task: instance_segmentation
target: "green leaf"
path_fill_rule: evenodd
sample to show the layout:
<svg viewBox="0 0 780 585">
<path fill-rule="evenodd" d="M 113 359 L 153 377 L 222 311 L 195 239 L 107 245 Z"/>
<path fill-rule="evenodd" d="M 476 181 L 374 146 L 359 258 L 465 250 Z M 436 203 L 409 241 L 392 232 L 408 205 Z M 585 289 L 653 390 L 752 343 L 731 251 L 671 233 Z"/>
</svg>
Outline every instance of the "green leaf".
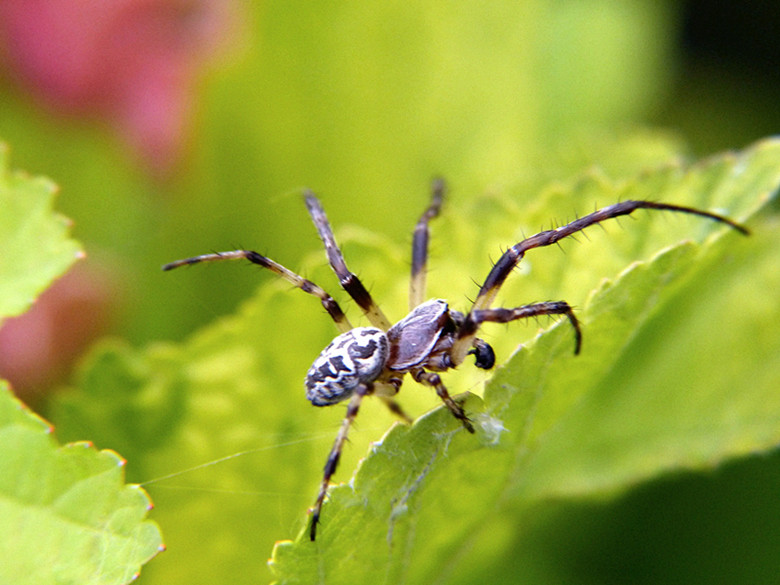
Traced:
<svg viewBox="0 0 780 585">
<path fill-rule="evenodd" d="M 186 407 L 185 388 L 177 354 L 160 347 L 160 351 L 147 353 L 141 356 L 135 354 L 124 344 L 115 340 L 108 340 L 100 344 L 89 367 L 77 381 L 82 394 L 76 395 L 67 393 L 59 397 L 52 412 L 54 418 L 68 422 L 59 429 L 61 438 L 65 440 L 78 440 L 87 436 L 97 444 L 116 448 L 132 463 L 128 472 L 134 480 L 147 476 L 144 469 L 145 455 L 179 431 L 178 424 Z M 107 389 L 110 389 L 110 401 L 106 401 Z"/>
<path fill-rule="evenodd" d="M 14 398 L 6 384 L 0 385 L 0 500 L 0 582 L 19 585 L 48 583 L 97 584 L 103 585 L 128 583 L 135 578 L 142 564 L 155 555 L 161 548 L 160 534 L 156 524 L 144 519 L 151 506 L 146 493 L 137 486 L 123 486 L 125 461 L 112 451 L 98 451 L 87 443 L 75 443 L 58 447 L 51 433 L 52 428 Z"/>
<path fill-rule="evenodd" d="M 57 446 L 51 426 L 31 412 L 14 397 L 6 383 L 0 381 L 0 561 L 0 582 L 19 584 L 31 583 L 116 584 L 127 583 L 136 577 L 142 565 L 163 547 L 157 525 L 144 519 L 151 505 L 145 492 L 137 486 L 124 486 L 124 460 L 112 451 L 98 451 L 86 442 Z M 41 291 L 81 256 L 77 243 L 67 237 L 69 223 L 65 218 L 51 212 L 56 186 L 48 180 L 8 171 L 7 148 L 0 144 L 0 247 L 0 317 L 21 314 Z"/>
<path fill-rule="evenodd" d="M 68 238 L 69 224 L 67 219 L 52 212 L 52 207 L 57 188 L 51 181 L 38 177 L 32 177 L 22 172 L 9 170 L 9 151 L 5 144 L 0 144 L 0 246 L 0 319 L 21 314 L 31 305 L 36 296 L 56 278 L 63 274 L 82 254 L 77 243 Z"/>
<path fill-rule="evenodd" d="M 278 545 L 271 566 L 281 582 L 472 582 L 486 573 L 508 580 L 512 565 L 501 556 L 525 534 L 524 527 L 540 520 L 549 499 L 604 498 L 677 469 L 697 469 L 775 445 L 778 414 L 769 400 L 758 425 L 750 408 L 776 387 L 777 367 L 768 358 L 778 347 L 769 324 L 779 311 L 766 293 L 779 285 L 772 258 L 778 236 L 766 207 L 780 182 L 780 141 L 767 141 L 741 153 L 718 156 L 686 169 L 670 154 L 671 164 L 659 165 L 655 145 L 645 150 L 637 139 L 632 157 L 623 150 L 600 167 L 570 181 L 541 188 L 518 185 L 464 201 L 456 188 L 433 226 L 428 296 L 449 299 L 453 308 L 463 311 L 501 249 L 542 228 L 620 199 L 639 198 L 670 201 L 721 211 L 748 222 L 754 234 L 748 239 L 703 218 L 647 212 L 589 231 L 586 238 L 530 253 L 504 286 L 496 304 L 507 307 L 544 299 L 568 299 L 584 323 L 584 352 L 574 358 L 571 328 L 562 322 L 530 341 L 548 322 L 485 327 L 482 333 L 506 364 L 487 385 L 482 401 L 473 395 L 466 404 L 481 429 L 475 437 L 463 432 L 433 393 L 408 380 L 398 398 L 409 413 L 421 416 L 412 428 L 396 424 L 379 443 L 370 447 L 395 421 L 377 400 L 365 400 L 335 480 L 348 481 L 363 454 L 369 451 L 352 482 L 332 488 L 316 544 L 303 533 L 325 460 L 344 412 L 342 407 L 314 409 L 305 401 L 302 379 L 311 361 L 334 336 L 335 328 L 317 301 L 257 268 L 258 292 L 235 315 L 218 321 L 179 346 L 156 344 L 140 351 L 120 344 L 102 345 L 84 365 L 75 390 L 51 413 L 64 437 L 85 436 L 124 453 L 133 453 L 131 473 L 155 498 L 155 517 L 165 530 L 168 552 L 143 570 L 145 583 L 231 582 L 251 584 L 263 579 L 265 557 L 275 541 L 297 535 L 299 540 Z M 347 260 L 391 318 L 399 319 L 407 311 L 408 236 L 391 241 L 371 229 L 334 225 Z M 303 267 L 291 266 L 334 294 L 356 325 L 364 322 L 339 287 L 319 249 Z M 479 392 L 490 374 L 465 366 L 444 376 L 451 392 Z M 698 436 L 689 428 L 698 407 L 723 421 Z M 255 267 L 229 263 L 188 268 L 219 273 L 224 281 Z M 739 353 L 738 347 L 754 337 L 767 344 L 761 354 Z M 756 387 L 737 379 L 752 368 L 762 374 Z M 196 310 L 207 310 L 185 285 L 180 287 Z M 611 426 L 601 422 L 605 402 L 614 409 Z M 729 408 L 736 403 L 744 414 L 738 420 Z M 630 424 L 639 409 L 644 427 Z M 714 336 L 711 328 L 728 329 L 728 335 Z M 178 271 L 163 277 L 186 279 Z M 644 432 L 655 434 L 644 446 Z"/>
<path fill-rule="evenodd" d="M 777 323 L 778 308 L 764 293 L 780 286 L 775 254 L 778 238 L 773 218 L 755 218 L 780 186 L 780 141 L 767 141 L 742 154 L 715 158 L 684 172 L 678 168 L 652 173 L 619 187 L 587 179 L 566 196 L 574 201 L 589 192 L 621 198 L 651 198 L 722 210 L 749 223 L 756 233 L 748 240 L 720 226 L 684 221 L 696 239 L 676 242 L 645 260 L 632 263 L 616 279 L 602 281 L 580 310 L 586 340 L 581 357 L 571 356 L 572 336 L 565 322 L 556 325 L 514 355 L 486 386 L 483 406 L 471 400 L 467 407 L 480 427 L 476 437 L 468 436 L 442 408 L 421 419 L 411 428 L 396 426 L 370 451 L 351 482 L 334 487 L 323 511 L 324 526 L 315 544 L 302 531 L 295 542 L 279 543 L 271 564 L 281 583 L 348 583 L 377 581 L 415 583 L 448 582 L 463 571 L 476 577 L 489 558 L 507 544 L 506 536 L 518 532 L 544 501 L 563 498 L 590 498 L 616 494 L 639 482 L 674 470 L 707 468 L 732 458 L 773 448 L 780 443 L 780 369 L 775 356 L 780 355 L 780 339 L 764 325 L 769 314 Z M 644 218 L 617 235 L 637 259 L 654 246 L 653 231 L 679 219 Z M 589 270 L 594 263 L 578 256 L 602 254 L 593 240 L 565 262 Z"/>
</svg>

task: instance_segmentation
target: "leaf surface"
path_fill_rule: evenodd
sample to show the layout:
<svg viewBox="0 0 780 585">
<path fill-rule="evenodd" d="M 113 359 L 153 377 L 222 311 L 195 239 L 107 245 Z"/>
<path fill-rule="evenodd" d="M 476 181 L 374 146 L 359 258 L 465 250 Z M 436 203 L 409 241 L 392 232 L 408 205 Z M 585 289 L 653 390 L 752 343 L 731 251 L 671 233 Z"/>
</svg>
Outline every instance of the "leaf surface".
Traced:
<svg viewBox="0 0 780 585">
<path fill-rule="evenodd" d="M 342 483 L 331 490 L 317 542 L 307 541 L 305 510 L 312 504 L 325 459 L 345 410 L 340 407 L 314 409 L 305 401 L 302 381 L 309 364 L 337 332 L 317 301 L 257 268 L 258 292 L 233 316 L 218 321 L 180 345 L 156 344 L 140 351 L 117 343 L 102 346 L 84 366 L 74 394 L 63 397 L 53 415 L 63 436 L 76 439 L 88 428 L 94 441 L 134 455 L 129 473 L 149 490 L 158 507 L 155 517 L 165 529 L 168 553 L 143 571 L 147 582 L 230 581 L 237 584 L 263 581 L 265 555 L 275 540 L 297 536 L 276 546 L 271 566 L 278 580 L 285 583 L 342 582 L 468 583 L 487 573 L 507 580 L 514 570 L 507 550 L 525 537 L 524 527 L 543 517 L 546 502 L 603 499 L 678 470 L 709 467 L 777 444 L 778 412 L 771 398 L 779 367 L 770 357 L 777 348 L 778 307 L 764 292 L 779 286 L 774 253 L 778 236 L 771 203 L 780 180 L 780 143 L 768 140 L 740 153 L 721 155 L 691 166 L 622 160 L 616 178 L 597 168 L 570 181 L 527 192 L 527 185 L 486 193 L 466 202 L 453 196 L 433 224 L 428 297 L 449 299 L 451 307 L 463 311 L 500 251 L 528 234 L 618 200 L 632 198 L 662 200 L 716 210 L 747 222 L 754 234 L 748 239 L 708 220 L 678 214 L 642 212 L 588 231 L 587 236 L 528 254 L 500 292 L 496 305 L 511 307 L 534 301 L 566 299 L 583 321 L 583 353 L 574 358 L 572 331 L 567 323 L 536 322 L 486 326 L 482 333 L 504 365 L 481 391 L 489 375 L 467 365 L 445 375 L 451 392 L 473 391 L 466 406 L 481 429 L 475 437 L 463 432 L 447 411 L 437 407 L 409 427 L 395 424 L 379 443 L 371 446 L 394 422 L 378 400 L 365 400 L 335 479 Z M 350 268 L 360 274 L 390 319 L 400 319 L 406 310 L 408 241 L 390 241 L 366 227 L 334 226 Z M 320 249 L 298 270 L 336 296 L 356 325 L 365 323 L 339 290 Z M 433 393 L 407 380 L 398 400 L 415 417 L 441 404 Z M 230 274 L 255 268 L 226 264 L 190 267 Z M 742 350 L 747 339 L 766 342 L 761 354 Z M 101 388 L 107 378 L 115 390 L 109 397 Z M 367 449 L 369 453 L 351 480 L 353 470 Z"/>
<path fill-rule="evenodd" d="M 442 408 L 421 419 L 411 428 L 396 426 L 371 451 L 350 483 L 334 487 L 323 513 L 325 524 L 315 544 L 302 532 L 296 541 L 277 544 L 272 565 L 282 583 L 445 582 L 461 568 L 478 575 L 481 557 L 469 551 L 501 548 L 499 534 L 516 533 L 541 502 L 565 498 L 599 498 L 623 491 L 637 483 L 675 470 L 708 468 L 735 457 L 775 447 L 780 441 L 780 373 L 774 356 L 780 355 L 779 336 L 766 329 L 767 316 L 777 325 L 777 308 L 764 300 L 760 290 L 774 290 L 780 283 L 772 242 L 778 241 L 772 217 L 756 218 L 756 212 L 770 201 L 780 183 L 780 143 L 766 142 L 742 154 L 711 159 L 685 172 L 677 168 L 651 174 L 621 188 L 621 197 L 679 201 L 725 212 L 750 223 L 756 233 L 748 240 L 715 224 L 694 225 L 685 219 L 695 238 L 676 242 L 641 261 L 632 262 L 616 279 L 601 281 L 580 309 L 585 337 L 582 356 L 571 356 L 572 338 L 566 323 L 559 323 L 515 354 L 487 385 L 482 406 L 473 400 L 467 405 L 481 429 L 476 437 L 467 436 Z M 633 252 L 653 248 L 651 217 L 619 234 Z M 764 342 L 748 351 L 739 351 L 759 334 Z M 601 188 L 597 183 L 583 182 L 579 192 Z"/>
<path fill-rule="evenodd" d="M 68 236 L 69 220 L 51 211 L 57 186 L 46 178 L 32 177 L 22 172 L 9 170 L 9 148 L 0 142 L 0 246 L 0 319 L 21 314 L 29 307 L 38 294 L 56 278 L 62 275 L 82 253 L 77 243 Z"/>
<path fill-rule="evenodd" d="M 0 583 L 28 584 L 121 584 L 133 581 L 143 564 L 162 548 L 159 528 L 145 517 L 152 505 L 145 492 L 137 486 L 124 485 L 124 460 L 113 451 L 98 451 L 85 441 L 59 446 L 53 436 L 51 425 L 33 413 L 13 395 L 7 383 L 0 381 L 0 549 Z M 66 270 L 81 254 L 78 244 L 68 237 L 69 221 L 51 210 L 56 186 L 48 180 L 8 170 L 8 148 L 0 144 L 0 312 L 0 317 L 15 316 L 26 310 L 41 291 Z"/>
<path fill-rule="evenodd" d="M 86 442 L 58 446 L 54 439 L 51 427 L 15 399 L 6 385 L 2 383 L 0 392 L 0 493 L 0 582 L 19 584 L 65 583 L 106 585 L 128 583 L 136 577 L 142 564 L 158 553 L 161 547 L 160 533 L 156 525 L 144 518 L 152 504 L 140 487 L 123 485 L 125 461 L 112 451 L 98 451 Z"/>
</svg>

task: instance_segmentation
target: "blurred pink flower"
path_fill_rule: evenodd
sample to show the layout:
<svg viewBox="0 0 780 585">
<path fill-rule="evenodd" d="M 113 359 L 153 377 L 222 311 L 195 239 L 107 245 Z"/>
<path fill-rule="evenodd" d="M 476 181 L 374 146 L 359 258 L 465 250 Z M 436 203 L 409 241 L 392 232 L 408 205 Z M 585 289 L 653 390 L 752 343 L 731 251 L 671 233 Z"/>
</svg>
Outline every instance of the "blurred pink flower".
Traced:
<svg viewBox="0 0 780 585">
<path fill-rule="evenodd" d="M 152 171 L 163 174 L 175 163 L 185 142 L 197 81 L 209 62 L 226 44 L 237 18 L 235 0 L 1 0 L 0 5 L 0 41 L 3 45 L 8 70 L 42 102 L 55 112 L 73 115 L 95 115 L 108 121 Z"/>
<path fill-rule="evenodd" d="M 109 329 L 113 305 L 118 304 L 118 289 L 110 284 L 106 274 L 96 272 L 81 261 L 44 292 L 27 312 L 17 317 L 5 320 L 0 327 L 0 377 L 9 380 L 17 395 L 28 401 L 34 401 L 49 390 L 53 383 L 60 382 L 68 375 L 74 361 L 88 346 Z"/>
</svg>

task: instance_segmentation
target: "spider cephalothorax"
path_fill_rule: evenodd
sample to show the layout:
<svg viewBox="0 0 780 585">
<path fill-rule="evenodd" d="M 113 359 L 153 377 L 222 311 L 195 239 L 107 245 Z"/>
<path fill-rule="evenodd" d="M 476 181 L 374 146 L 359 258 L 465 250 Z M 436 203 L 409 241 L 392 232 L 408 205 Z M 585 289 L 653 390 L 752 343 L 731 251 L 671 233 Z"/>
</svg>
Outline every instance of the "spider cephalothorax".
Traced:
<svg viewBox="0 0 780 585">
<path fill-rule="evenodd" d="M 311 516 L 310 537 L 314 541 L 323 503 L 331 478 L 335 471 L 350 427 L 358 412 L 363 397 L 370 394 L 380 397 L 395 414 L 407 420 L 411 420 L 392 397 L 400 390 L 405 374 L 410 374 L 415 381 L 432 388 L 468 432 L 475 433 L 473 425 L 458 402 L 452 399 L 439 374 L 460 365 L 468 355 L 474 355 L 476 367 L 491 369 L 496 361 L 492 348 L 476 336 L 483 322 L 503 323 L 544 315 L 565 315 L 573 327 L 575 339 L 575 353 L 579 353 L 582 339 L 580 326 L 570 305 L 564 301 L 534 303 L 513 308 L 491 308 L 500 287 L 529 249 L 548 246 L 602 221 L 629 214 L 638 209 L 667 210 L 697 215 L 724 223 L 746 235 L 748 230 L 727 217 L 694 208 L 648 201 L 625 201 L 603 208 L 555 229 L 544 231 L 525 239 L 506 250 L 489 272 L 470 310 L 466 314 L 450 309 L 446 301 L 439 299 L 424 301 L 429 229 L 428 222 L 439 214 L 444 194 L 444 181 L 437 180 L 433 182 L 432 201 L 417 223 L 413 236 L 411 277 L 409 299 L 410 313 L 394 325 L 387 319 L 355 274 L 348 270 L 327 218 L 317 198 L 308 190 L 304 195 L 308 210 L 323 242 L 329 261 L 343 288 L 360 307 L 372 326 L 353 328 L 337 302 L 320 287 L 272 260 L 253 251 L 241 250 L 203 255 L 176 261 L 163 266 L 164 270 L 201 262 L 234 259 L 245 259 L 270 270 L 302 290 L 318 298 L 341 332 L 317 357 L 305 377 L 306 397 L 316 406 L 326 406 L 349 400 L 346 415 L 325 465 L 323 478 Z"/>
</svg>

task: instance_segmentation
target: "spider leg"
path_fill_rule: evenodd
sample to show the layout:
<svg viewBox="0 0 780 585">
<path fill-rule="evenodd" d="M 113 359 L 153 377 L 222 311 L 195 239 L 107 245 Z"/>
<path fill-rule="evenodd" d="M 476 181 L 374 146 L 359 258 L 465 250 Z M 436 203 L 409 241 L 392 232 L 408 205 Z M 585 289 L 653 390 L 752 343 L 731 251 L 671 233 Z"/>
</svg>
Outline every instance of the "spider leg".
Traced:
<svg viewBox="0 0 780 585">
<path fill-rule="evenodd" d="M 303 291 L 319 298 L 322 304 L 339 329 L 343 333 L 353 328 L 338 304 L 327 292 L 312 282 L 291 271 L 278 263 L 253 251 L 243 250 L 232 251 L 208 254 L 198 256 L 175 261 L 165 265 L 161 268 L 166 271 L 183 266 L 206 262 L 226 260 L 245 259 L 271 271 Z"/>
<path fill-rule="evenodd" d="M 501 323 L 507 323 L 515 320 L 546 315 L 553 315 L 562 314 L 568 318 L 574 330 L 575 340 L 575 354 L 579 354 L 582 342 L 582 335 L 578 320 L 569 304 L 563 301 L 545 302 L 535 303 L 511 309 L 499 308 L 473 310 L 473 321 L 477 329 L 482 323 L 487 321 Z"/>
<path fill-rule="evenodd" d="M 446 186 L 443 179 L 438 178 L 433 181 L 431 188 L 432 192 L 431 203 L 417 222 L 414 232 L 412 246 L 412 253 L 411 276 L 409 292 L 409 305 L 410 311 L 420 305 L 425 299 L 429 234 L 429 221 L 439 215 Z"/>
<path fill-rule="evenodd" d="M 408 415 L 396 401 L 389 397 L 384 396 L 380 396 L 380 398 L 391 412 L 395 415 L 403 420 L 407 424 L 413 424 L 413 418 Z"/>
<path fill-rule="evenodd" d="M 463 425 L 469 433 L 474 433 L 474 427 L 461 406 L 453 400 L 437 373 L 427 371 L 421 368 L 417 368 L 412 371 L 413 378 L 418 382 L 434 388 L 437 394 L 452 413 Z"/>
<path fill-rule="evenodd" d="M 315 225 L 326 250 L 327 255 L 332 268 L 338 277 L 341 285 L 344 289 L 362 309 L 372 325 L 386 331 L 392 326 L 390 322 L 373 299 L 358 277 L 347 268 L 342 253 L 335 240 L 332 229 L 325 213 L 319 201 L 313 192 L 306 190 L 304 196 L 306 205 L 312 220 Z"/>
<path fill-rule="evenodd" d="M 325 497 L 332 477 L 336 470 L 349 430 L 357 415 L 363 397 L 372 391 L 371 385 L 360 384 L 355 390 L 347 408 L 347 412 L 330 452 L 324 470 L 324 474 L 317 498 L 311 512 L 310 540 L 314 541 L 316 537 L 316 531 Z"/>
<path fill-rule="evenodd" d="M 471 309 L 458 333 L 451 355 L 456 366 L 462 363 L 471 347 L 478 327 L 475 321 L 475 311 L 489 309 L 503 283 L 528 250 L 555 244 L 561 240 L 594 225 L 606 220 L 630 214 L 637 209 L 647 209 L 664 210 L 685 213 L 703 217 L 726 224 L 745 235 L 750 234 L 746 228 L 728 217 L 690 207 L 640 200 L 627 200 L 595 211 L 558 228 L 544 231 L 523 240 L 505 251 L 492 268 L 483 284 Z"/>
</svg>

